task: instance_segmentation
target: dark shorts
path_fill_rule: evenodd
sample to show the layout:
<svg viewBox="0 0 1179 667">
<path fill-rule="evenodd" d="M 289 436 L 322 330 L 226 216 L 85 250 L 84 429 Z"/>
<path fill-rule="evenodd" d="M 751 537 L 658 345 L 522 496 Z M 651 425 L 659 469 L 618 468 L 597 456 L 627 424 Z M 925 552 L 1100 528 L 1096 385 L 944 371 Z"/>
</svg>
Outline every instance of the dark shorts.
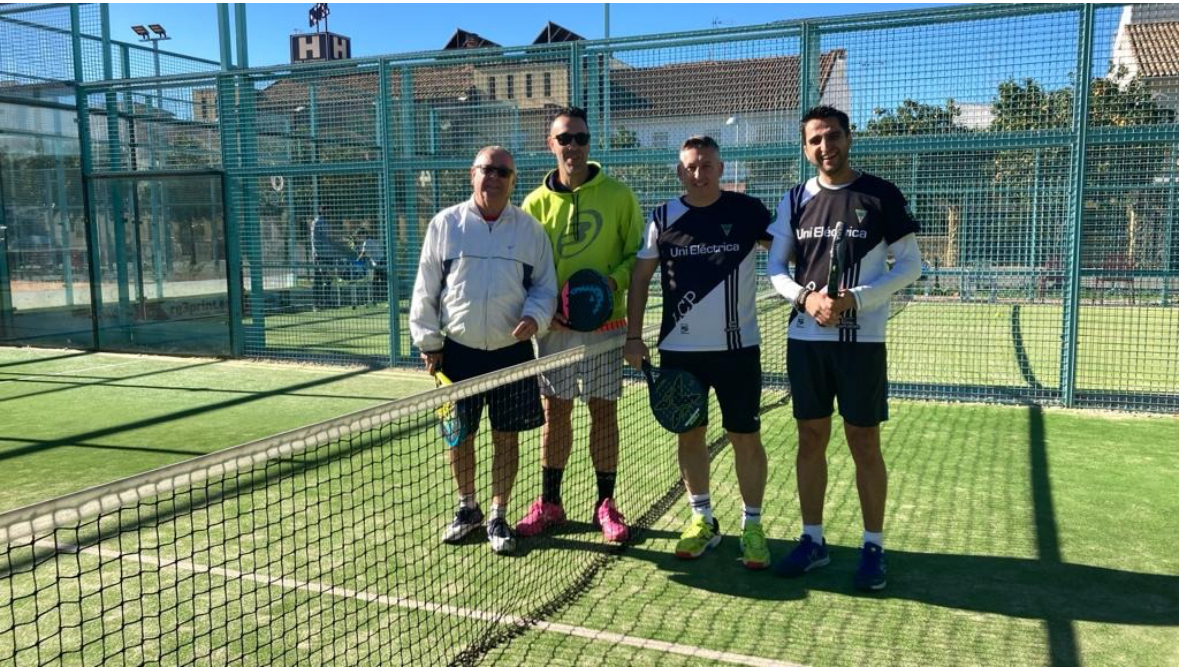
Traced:
<svg viewBox="0 0 1179 667">
<path fill-rule="evenodd" d="M 722 415 L 724 430 L 734 433 L 757 433 L 760 429 L 760 406 L 762 379 L 759 347 L 755 346 L 736 350 L 691 352 L 677 351 L 660 351 L 660 361 L 663 367 L 689 371 L 701 382 L 706 392 L 712 387 L 715 391 Z"/>
<path fill-rule="evenodd" d="M 794 415 L 796 419 L 820 419 L 833 415 L 834 401 L 838 399 L 839 413 L 847 423 L 862 427 L 874 426 L 888 419 L 886 357 L 885 343 L 845 343 L 830 341 L 810 341 L 790 339 L 788 343 L 787 360 Z"/>
<path fill-rule="evenodd" d="M 529 377 L 456 402 L 460 418 L 470 434 L 478 432 L 483 406 L 487 405 L 492 430 L 500 432 L 518 432 L 534 429 L 544 424 L 544 414 L 540 399 L 539 383 L 537 377 Z M 531 341 L 524 341 L 502 349 L 486 351 L 468 347 L 446 338 L 443 349 L 443 370 L 452 381 L 457 382 L 535 359 Z"/>
</svg>

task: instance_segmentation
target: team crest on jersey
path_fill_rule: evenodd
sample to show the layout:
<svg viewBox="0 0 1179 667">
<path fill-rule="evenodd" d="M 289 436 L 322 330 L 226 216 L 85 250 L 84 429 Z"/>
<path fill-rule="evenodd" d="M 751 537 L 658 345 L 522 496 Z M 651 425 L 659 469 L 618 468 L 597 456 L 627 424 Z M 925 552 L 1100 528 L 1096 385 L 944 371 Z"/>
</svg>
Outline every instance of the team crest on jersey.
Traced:
<svg viewBox="0 0 1179 667">
<path fill-rule="evenodd" d="M 862 224 L 867 214 L 867 210 L 858 208 L 854 211 L 859 222 Z"/>
<path fill-rule="evenodd" d="M 723 224 L 721 225 L 720 225 L 726 237 L 728 236 L 731 230 L 732 226 L 732 224 Z"/>
</svg>

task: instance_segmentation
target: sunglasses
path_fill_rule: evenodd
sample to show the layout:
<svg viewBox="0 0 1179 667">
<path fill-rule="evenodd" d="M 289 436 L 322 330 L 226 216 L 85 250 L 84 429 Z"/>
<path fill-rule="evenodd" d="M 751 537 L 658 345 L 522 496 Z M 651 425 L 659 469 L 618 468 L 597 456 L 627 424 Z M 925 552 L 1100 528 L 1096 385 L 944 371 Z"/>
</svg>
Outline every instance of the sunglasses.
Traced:
<svg viewBox="0 0 1179 667">
<path fill-rule="evenodd" d="M 512 168 L 505 167 L 487 164 L 483 165 L 475 165 L 473 169 L 480 171 L 483 175 L 488 177 L 494 175 L 504 179 L 508 178 L 515 172 Z"/>
<path fill-rule="evenodd" d="M 582 146 L 586 146 L 590 140 L 590 134 L 586 132 L 581 132 L 577 133 L 563 133 L 555 135 L 554 139 L 562 146 L 567 146 L 572 142 L 576 142 L 577 145 Z"/>
</svg>

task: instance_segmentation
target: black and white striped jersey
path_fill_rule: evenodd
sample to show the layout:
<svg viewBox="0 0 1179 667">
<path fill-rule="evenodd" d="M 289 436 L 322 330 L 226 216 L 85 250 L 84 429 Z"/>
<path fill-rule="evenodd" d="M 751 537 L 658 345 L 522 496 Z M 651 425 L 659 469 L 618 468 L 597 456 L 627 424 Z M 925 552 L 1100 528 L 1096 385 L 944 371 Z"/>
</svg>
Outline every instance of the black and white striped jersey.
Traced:
<svg viewBox="0 0 1179 667">
<path fill-rule="evenodd" d="M 755 248 L 758 241 L 770 239 L 767 229 L 772 219 L 769 210 L 756 198 L 738 193 L 723 192 L 718 200 L 707 207 L 692 207 L 677 197 L 655 208 L 647 227 L 644 244 L 638 258 L 659 259 L 663 294 L 663 316 L 659 342 L 659 349 L 674 351 L 706 351 L 733 350 L 759 345 L 760 339 L 756 316 Z"/>
<path fill-rule="evenodd" d="M 795 268 L 793 280 L 804 287 L 818 291 L 826 287 L 831 264 L 831 245 L 836 225 L 842 221 L 846 246 L 845 267 L 840 280 L 840 288 L 855 293 L 855 288 L 871 284 L 887 272 L 888 246 L 919 230 L 919 225 L 911 216 L 904 196 L 896 186 L 885 180 L 862 172 L 853 182 L 838 187 L 824 186 L 815 177 L 792 188 L 780 202 L 770 233 L 783 242 L 784 252 L 793 257 Z M 884 342 L 889 307 L 886 301 L 872 307 L 845 312 L 837 326 L 821 327 L 805 313 L 798 313 L 789 327 L 789 338 L 804 340 L 829 340 L 849 342 Z"/>
</svg>

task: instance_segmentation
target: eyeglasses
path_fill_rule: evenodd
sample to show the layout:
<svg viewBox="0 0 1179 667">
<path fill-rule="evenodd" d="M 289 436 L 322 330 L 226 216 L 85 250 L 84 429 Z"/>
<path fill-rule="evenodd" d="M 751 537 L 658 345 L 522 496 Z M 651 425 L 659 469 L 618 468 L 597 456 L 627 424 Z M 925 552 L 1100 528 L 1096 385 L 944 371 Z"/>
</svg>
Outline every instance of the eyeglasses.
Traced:
<svg viewBox="0 0 1179 667">
<path fill-rule="evenodd" d="M 482 165 L 476 165 L 472 168 L 479 171 L 484 175 L 488 177 L 494 175 L 504 179 L 509 177 L 515 172 L 511 168 L 487 164 Z"/>
<path fill-rule="evenodd" d="M 575 141 L 580 146 L 586 146 L 590 140 L 590 134 L 586 132 L 572 133 L 565 132 L 554 136 L 554 139 L 562 146 L 568 146 L 570 143 Z"/>
</svg>

